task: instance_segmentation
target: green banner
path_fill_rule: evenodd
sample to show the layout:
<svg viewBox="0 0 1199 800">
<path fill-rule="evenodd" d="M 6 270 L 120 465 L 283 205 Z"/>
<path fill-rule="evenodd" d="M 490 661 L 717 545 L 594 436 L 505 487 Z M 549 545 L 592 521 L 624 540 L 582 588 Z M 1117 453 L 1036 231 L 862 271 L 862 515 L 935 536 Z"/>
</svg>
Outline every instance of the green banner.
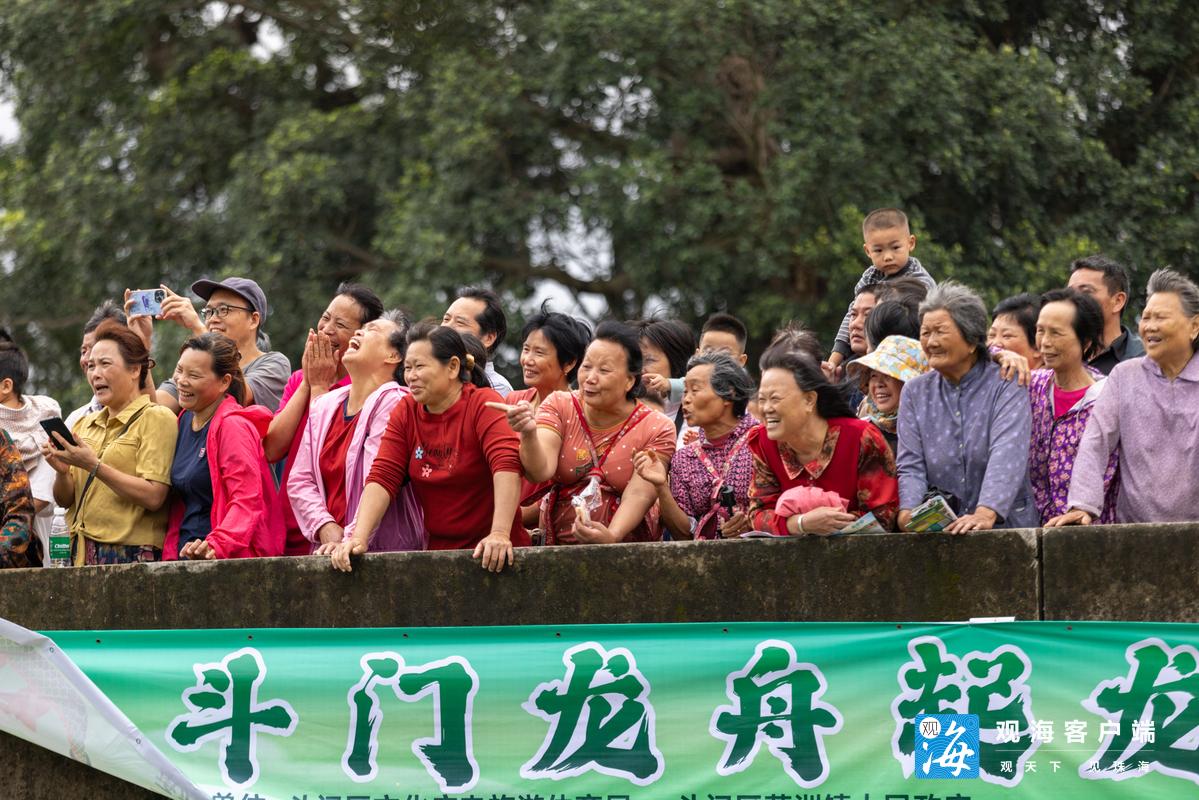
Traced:
<svg viewBox="0 0 1199 800">
<path fill-rule="evenodd" d="M 433 800 L 444 797 L 490 800 L 810 800 L 962 800 L 966 798 L 1194 798 L 1199 791 L 1199 625 L 1055 622 L 967 624 L 768 623 L 403 629 L 54 632 L 53 641 L 95 686 L 194 786 L 174 793 L 223 800 Z M 930 744 L 921 717 L 930 714 L 977 720 L 977 744 Z M 978 778 L 922 778 L 929 770 L 962 774 L 964 761 L 973 761 Z"/>
</svg>

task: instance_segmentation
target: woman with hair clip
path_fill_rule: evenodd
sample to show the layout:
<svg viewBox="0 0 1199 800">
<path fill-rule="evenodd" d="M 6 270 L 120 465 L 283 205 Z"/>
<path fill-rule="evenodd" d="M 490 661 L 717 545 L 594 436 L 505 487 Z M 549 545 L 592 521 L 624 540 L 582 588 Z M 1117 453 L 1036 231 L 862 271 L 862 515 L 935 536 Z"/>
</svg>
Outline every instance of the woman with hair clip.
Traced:
<svg viewBox="0 0 1199 800">
<path fill-rule="evenodd" d="M 857 419 L 841 391 L 826 380 L 819 363 L 803 354 L 777 349 L 766 352 L 759 365 L 763 375 L 758 395 L 763 424 L 751 434 L 749 447 L 754 459 L 754 476 L 749 491 L 749 514 L 755 529 L 783 535 L 834 534 L 869 512 L 884 530 L 893 530 L 898 506 L 898 488 L 894 458 L 880 431 L 868 421 Z M 788 491 L 803 487 L 807 492 Z"/>
<path fill-rule="evenodd" d="M 332 390 L 313 401 L 287 487 L 293 511 L 304 536 L 314 544 L 316 555 L 329 555 L 343 541 L 345 527 L 356 514 L 368 476 L 381 445 L 383 435 L 393 410 L 410 391 L 402 385 L 408 321 L 400 311 L 391 311 L 361 327 L 351 338 L 342 360 L 353 383 Z M 424 519 L 411 484 L 400 489 L 369 542 L 369 551 L 425 550 Z"/>
<path fill-rule="evenodd" d="M 345 540 L 330 553 L 333 568 L 350 572 L 350 556 L 363 553 L 400 488 L 410 482 L 423 513 L 429 549 L 472 549 L 484 569 L 497 572 L 513 562 L 513 547 L 528 545 L 530 540 L 519 518 L 520 466 L 518 437 L 508 428 L 503 414 L 488 406 L 502 399 L 491 387 L 484 372 L 486 350 L 477 338 L 425 320 L 408 333 L 404 365 L 404 378 L 411 393 L 403 398 L 392 413 L 353 520 L 346 526 Z"/>
<path fill-rule="evenodd" d="M 601 322 L 580 366 L 578 392 L 553 392 L 535 413 L 528 402 L 495 406 L 506 411 L 511 428 L 520 433 L 520 457 L 527 477 L 533 482 L 552 481 L 553 487 L 541 504 L 541 526 L 548 544 L 613 543 L 624 541 L 651 541 L 661 538 L 656 487 L 634 471 L 634 455 L 645 450 L 668 462 L 675 450 L 676 431 L 668 418 L 642 403 L 642 348 L 635 328 L 615 321 Z"/>
<path fill-rule="evenodd" d="M 181 409 L 171 482 L 176 491 L 164 551 L 164 559 L 216 559 L 283 555 L 285 527 L 273 476 L 263 453 L 262 441 L 273 417 L 268 409 L 258 405 L 242 408 L 246 393 L 238 349 L 231 339 L 215 332 L 193 337 L 183 344 L 174 377 Z"/>
<path fill-rule="evenodd" d="M 87 360 L 87 377 L 101 410 L 80 418 L 72 429 L 75 445 L 62 440 L 56 433 L 41 451 L 56 472 L 53 494 L 57 504 L 67 509 L 66 519 L 71 529 L 74 562 L 77 566 L 155 561 L 160 559 L 167 525 L 165 503 L 170 485 L 171 467 L 176 441 L 176 420 L 168 409 L 154 404 L 141 390 L 153 365 L 144 342 L 124 325 L 110 320 L 98 326 Z"/>
</svg>

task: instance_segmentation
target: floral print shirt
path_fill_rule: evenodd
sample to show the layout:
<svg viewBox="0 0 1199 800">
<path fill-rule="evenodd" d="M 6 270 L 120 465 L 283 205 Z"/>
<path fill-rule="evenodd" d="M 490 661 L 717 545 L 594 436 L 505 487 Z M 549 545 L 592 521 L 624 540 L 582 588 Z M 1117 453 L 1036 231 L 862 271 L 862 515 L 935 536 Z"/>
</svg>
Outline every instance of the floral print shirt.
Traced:
<svg viewBox="0 0 1199 800">
<path fill-rule="evenodd" d="M 1090 370 L 1097 380 L 1075 406 L 1058 416 L 1054 396 L 1054 374 L 1051 369 L 1032 371 L 1029 389 L 1032 413 L 1032 431 L 1029 454 L 1029 476 L 1037 509 L 1042 523 L 1069 511 L 1068 492 L 1078 448 L 1095 402 L 1104 390 L 1105 378 L 1098 370 Z M 1112 453 L 1104 475 L 1105 503 L 1098 520 L 1102 525 L 1115 522 L 1115 509 L 1119 488 L 1117 469 L 1119 455 Z"/>
</svg>

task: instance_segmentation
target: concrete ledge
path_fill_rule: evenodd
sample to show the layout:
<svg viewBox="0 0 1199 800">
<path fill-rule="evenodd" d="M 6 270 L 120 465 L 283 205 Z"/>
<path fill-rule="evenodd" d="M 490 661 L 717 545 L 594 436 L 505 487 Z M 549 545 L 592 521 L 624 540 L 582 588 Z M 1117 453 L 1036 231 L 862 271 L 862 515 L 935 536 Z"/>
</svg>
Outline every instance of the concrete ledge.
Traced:
<svg viewBox="0 0 1199 800">
<path fill-rule="evenodd" d="M 1044 593 L 1043 620 L 1077 620 L 1199 622 L 1199 523 L 1155 525 L 1143 524 L 1042 530 Z"/>
<path fill-rule="evenodd" d="M 56 570 L 17 570 L 0 572 L 0 616 L 34 630 L 278 627 L 371 627 L 778 620 L 849 621 L 941 621 L 1000 615 L 1036 620 L 1040 608 L 1037 540 L 1035 531 L 998 531 L 964 537 L 901 535 L 540 548 L 520 550 L 515 568 L 498 575 L 483 572 L 467 552 L 374 554 L 359 559 L 352 574 L 335 573 L 323 557 L 127 565 Z"/>
</svg>

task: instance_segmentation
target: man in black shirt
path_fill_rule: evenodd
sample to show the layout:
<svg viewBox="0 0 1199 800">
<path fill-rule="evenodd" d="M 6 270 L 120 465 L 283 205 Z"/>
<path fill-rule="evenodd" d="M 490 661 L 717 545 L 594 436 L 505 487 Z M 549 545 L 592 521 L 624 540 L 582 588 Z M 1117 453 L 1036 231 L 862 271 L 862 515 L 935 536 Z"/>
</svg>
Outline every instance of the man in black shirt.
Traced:
<svg viewBox="0 0 1199 800">
<path fill-rule="evenodd" d="M 1106 348 L 1089 361 L 1089 365 L 1106 375 L 1120 362 L 1144 355 L 1144 348 L 1138 336 L 1121 323 L 1122 313 L 1128 302 L 1130 283 L 1128 273 L 1124 266 L 1102 255 L 1095 255 L 1075 260 L 1072 264 L 1068 286 L 1091 295 L 1099 304 L 1104 312 L 1105 323 L 1103 338 Z"/>
</svg>

